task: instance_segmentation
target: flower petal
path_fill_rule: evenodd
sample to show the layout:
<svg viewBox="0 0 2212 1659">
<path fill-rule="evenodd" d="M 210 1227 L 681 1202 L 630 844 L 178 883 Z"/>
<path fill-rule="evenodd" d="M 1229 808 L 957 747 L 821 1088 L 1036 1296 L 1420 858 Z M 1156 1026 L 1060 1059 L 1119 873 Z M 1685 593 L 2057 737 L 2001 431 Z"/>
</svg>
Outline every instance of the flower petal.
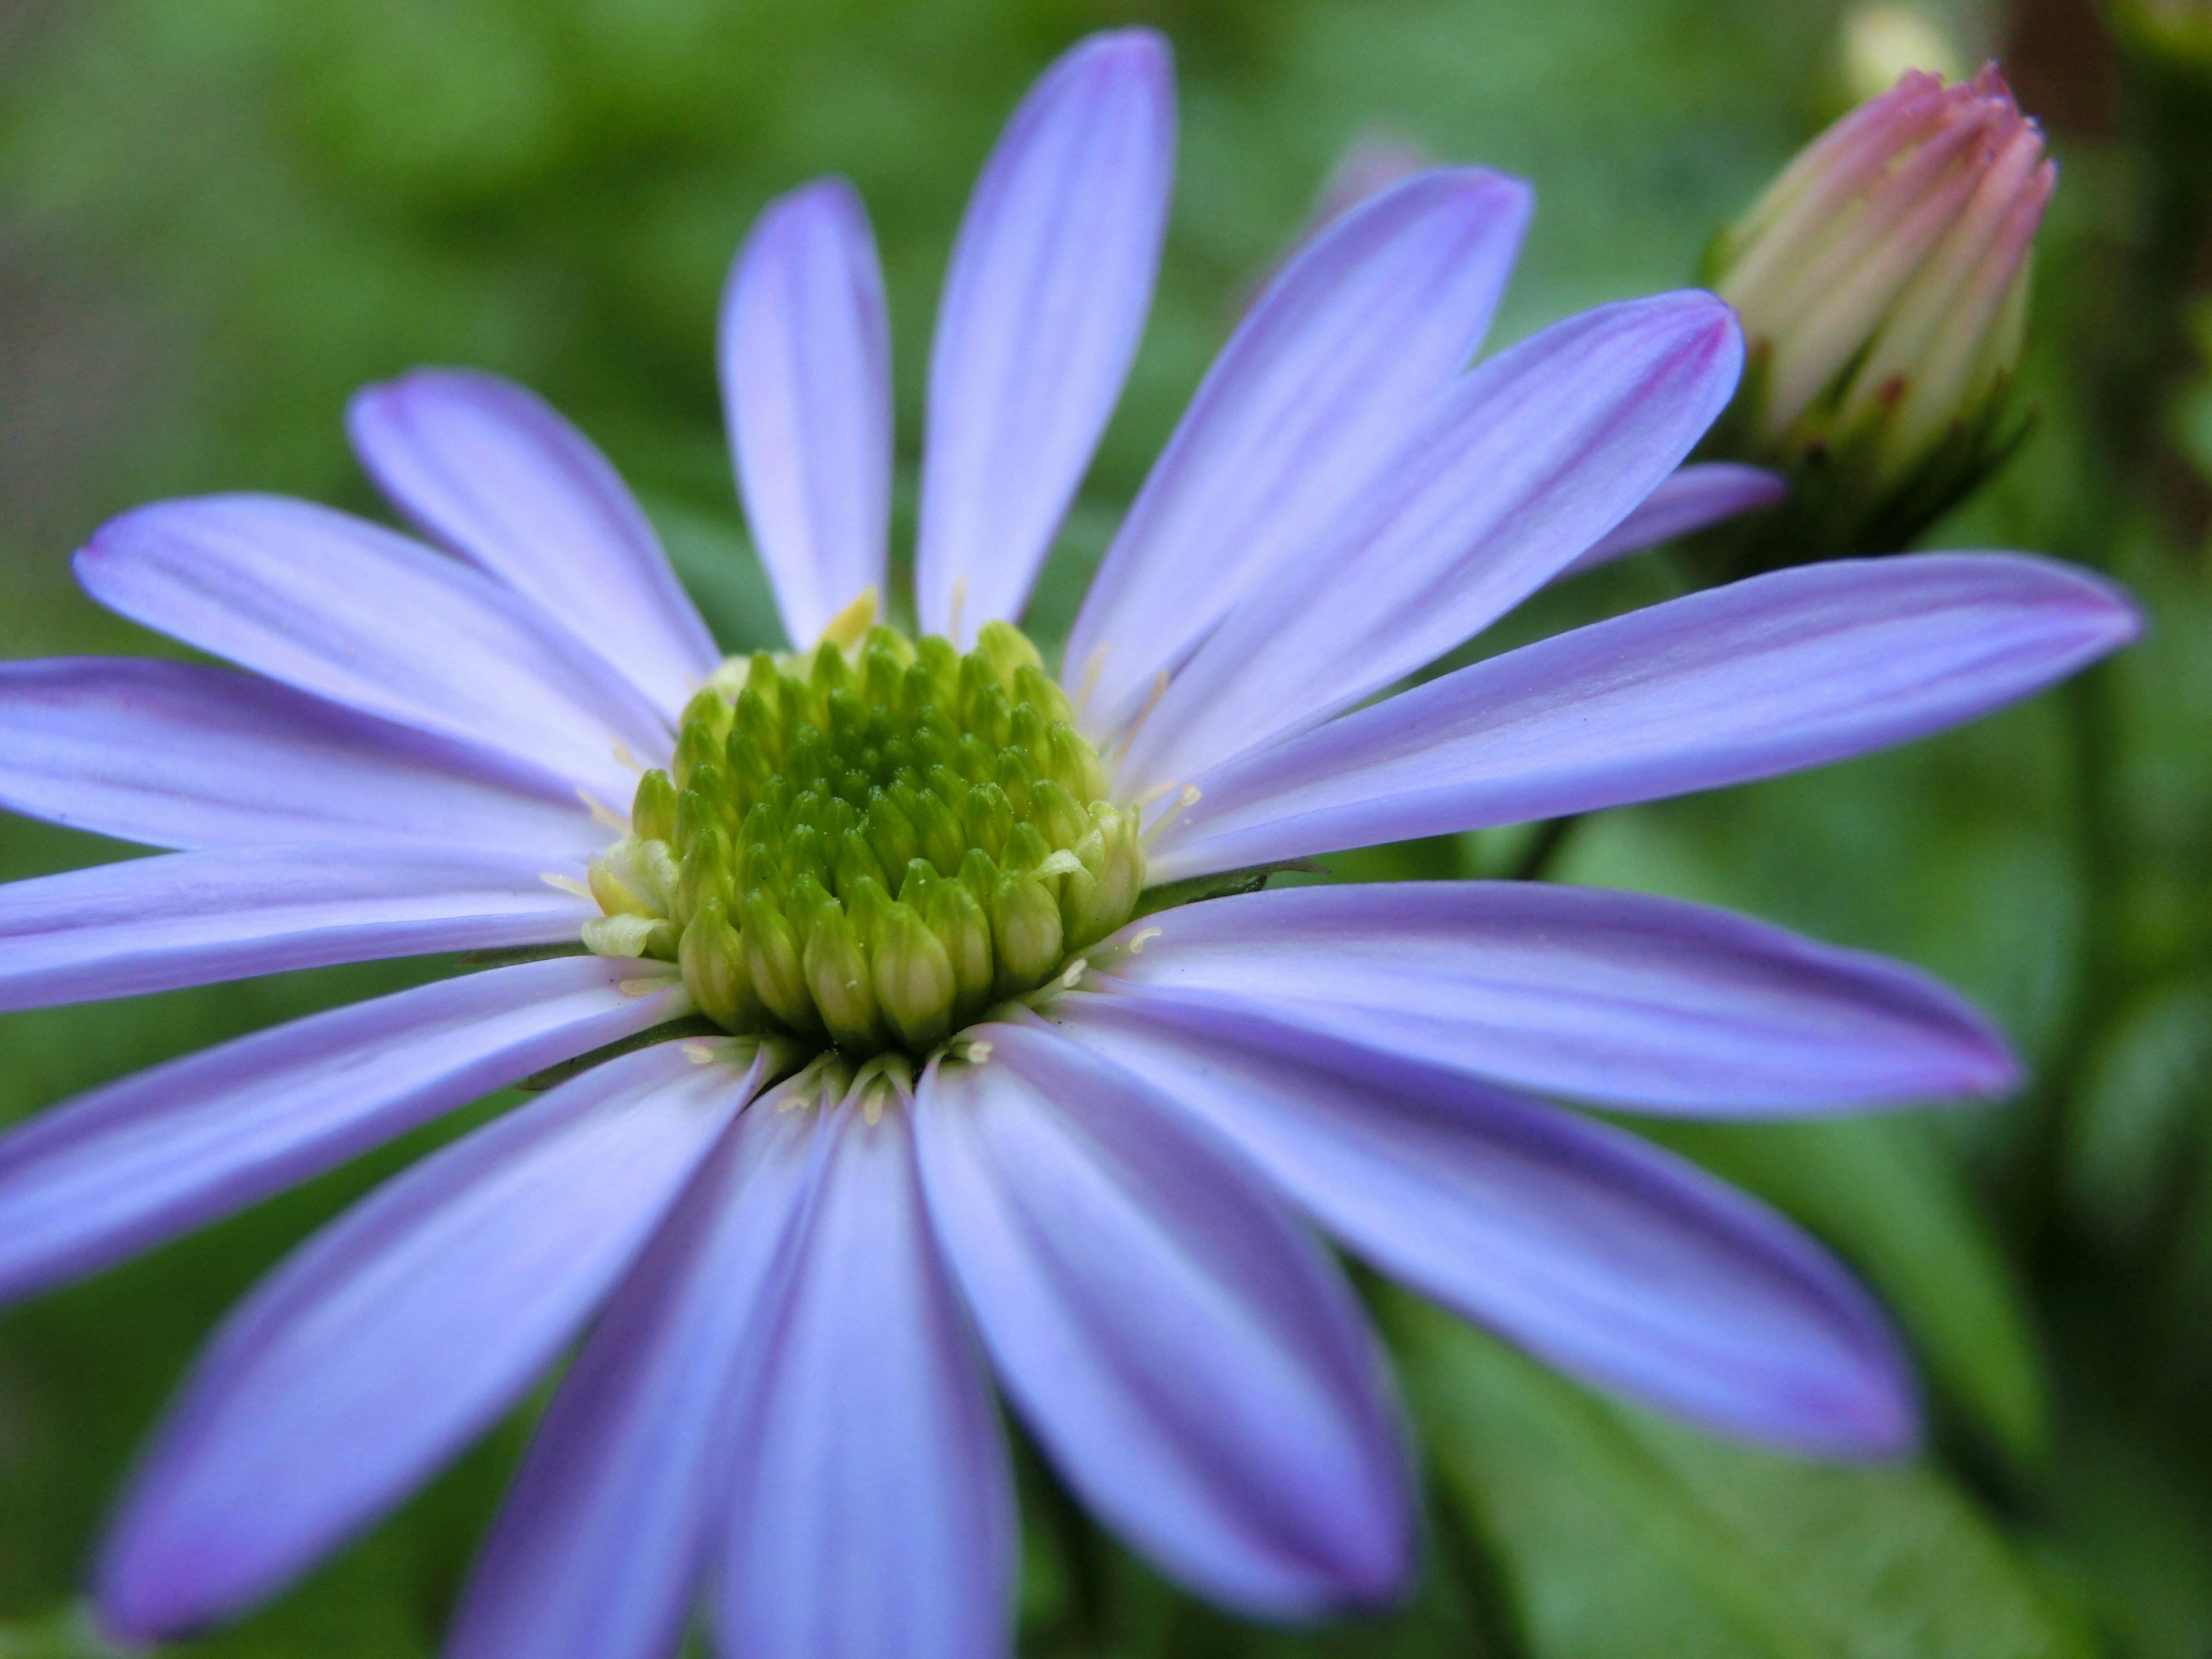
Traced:
<svg viewBox="0 0 2212 1659">
<path fill-rule="evenodd" d="M 0 1009 L 20 1009 L 127 996 L 302 968 L 455 950 L 485 949 L 572 939 L 599 907 L 548 884 L 534 860 L 474 850 L 313 845 L 188 853 L 123 861 L 0 885 Z"/>
<path fill-rule="evenodd" d="M 1060 999 L 1053 1013 L 1063 1033 L 1152 1083 L 1234 1142 L 1325 1228 L 1379 1267 L 1577 1376 L 1737 1437 L 1822 1455 L 1889 1455 L 1908 1449 L 1917 1432 L 1911 1386 L 1896 1339 L 1870 1300 L 1830 1257 L 1779 1217 L 1683 1161 L 1628 1134 L 1451 1075 L 1307 1034 L 1162 1000 L 1079 994 Z"/>
<path fill-rule="evenodd" d="M 1054 63 L 1016 110 L 974 191 L 953 252 L 933 346 L 915 576 L 921 626 L 967 645 L 982 622 L 1017 617 L 1120 393 L 1145 323 L 1167 217 L 1175 145 L 1172 73 L 1167 42 L 1150 30 L 1129 29 L 1090 36 Z"/>
<path fill-rule="evenodd" d="M 1507 281 L 1532 209 L 1527 185 L 1481 168 L 1431 171 L 1388 191 L 1328 228 L 1272 283 L 1211 368 L 1094 578 L 1066 647 L 1069 681 L 1085 689 L 1084 724 L 1103 736 L 1118 729 L 1150 695 L 1156 673 L 1174 672 L 1252 582 L 1279 567 L 1313 523 L 1335 516 L 1395 454 L 1419 415 L 1480 345 Z"/>
<path fill-rule="evenodd" d="M 616 759 L 622 744 L 652 763 L 671 746 L 665 723 L 635 689 L 568 640 L 530 603 L 483 574 L 373 524 L 301 501 L 237 495 L 157 503 L 110 521 L 76 557 L 78 580 L 103 605 L 194 646 L 310 692 L 408 726 L 495 748 L 623 801 L 636 781 Z"/>
<path fill-rule="evenodd" d="M 1763 469 L 1731 463 L 1708 463 L 1679 467 L 1613 531 L 1572 561 L 1560 574 L 1562 577 L 1580 573 L 1739 515 L 1777 505 L 1788 496 L 1788 485 L 1779 475 Z"/>
<path fill-rule="evenodd" d="M 39 1115 L 0 1138 L 0 1300 L 15 1300 L 111 1263 L 279 1191 L 526 1074 L 683 1015 L 690 1006 L 673 970 L 659 964 L 599 957 L 569 957 L 469 975 L 293 1022 L 140 1073 Z"/>
<path fill-rule="evenodd" d="M 793 1085 L 784 1085 L 745 1111 L 713 1152 L 665 1225 L 619 1290 L 555 1395 L 477 1561 L 443 1650 L 448 1659 L 665 1659 L 678 1647 L 708 1565 L 717 1518 L 723 1515 L 744 1364 L 765 1358 L 822 1164 L 817 1113 L 787 1109 Z"/>
<path fill-rule="evenodd" d="M 495 755 L 385 723 L 252 675 L 162 659 L 77 658 L 0 663 L 0 804 L 33 817 L 145 844 L 174 848 L 235 848 L 304 842 L 417 842 L 526 852 L 547 860 L 589 856 L 610 837 L 555 779 Z"/>
<path fill-rule="evenodd" d="M 678 580 L 648 521 L 617 473 L 590 441 L 534 392 L 499 377 L 472 371 L 428 368 L 360 391 L 348 409 L 348 429 L 357 457 L 386 498 L 412 525 L 533 600 L 587 647 L 629 678 L 664 715 L 672 718 L 720 659 L 708 629 Z"/>
<path fill-rule="evenodd" d="M 771 1325 L 756 1326 L 762 1372 L 741 1406 L 720 1595 L 724 1650 L 755 1659 L 971 1659 L 1008 1650 L 1018 1536 L 1008 1459 L 984 1376 L 932 1239 L 916 1176 L 911 1101 L 869 1116 L 854 1097 L 828 1111 L 822 1189 Z"/>
<path fill-rule="evenodd" d="M 1202 779 L 1202 799 L 1161 830 L 1148 872 L 1159 881 L 1346 848 L 1583 811 L 1771 776 L 1917 738 L 2033 693 L 2124 644 L 2140 632 L 2140 615 L 2118 588 L 2072 566 L 2015 554 L 1931 554 L 1813 564 L 1706 591 L 1553 637 L 1445 676 Z"/>
<path fill-rule="evenodd" d="M 1531 882 L 1425 882 L 1291 888 L 1183 906 L 1131 924 L 1120 939 L 1156 934 L 1117 957 L 1112 939 L 1090 954 L 1110 965 L 1086 985 L 1218 1009 L 1244 1027 L 1271 1022 L 1526 1088 L 1635 1109 L 1702 1115 L 1804 1112 L 2002 1091 L 2018 1083 L 2021 1071 L 2001 1036 L 1960 998 L 1930 978 L 1881 957 L 1837 949 L 1719 909 L 1660 898 Z"/>
<path fill-rule="evenodd" d="M 836 615 L 867 587 L 884 588 L 888 545 L 892 434 L 889 325 L 877 252 L 863 206 L 848 182 L 832 178 L 805 186 L 769 205 L 738 255 L 722 304 L 720 370 L 732 447 L 749 520 L 790 640 L 798 649 L 808 648 Z"/>
<path fill-rule="evenodd" d="M 506 1411 L 554 1358 L 634 1258 L 712 1143 L 757 1085 L 759 1070 L 693 1061 L 690 1042 L 667 1044 L 609 1062 L 433 1156 L 379 1190 L 304 1246 L 233 1313 L 198 1364 L 132 1484 L 99 1565 L 96 1595 L 109 1626 L 125 1638 L 146 1639 L 188 1632 L 261 1600 L 396 1502 Z"/>
<path fill-rule="evenodd" d="M 931 1218 L 1006 1391 L 1053 1462 L 1094 1510 L 1165 1570 L 1210 1598 L 1267 1617 L 1303 1617 L 1389 1598 L 1413 1569 L 1407 1469 L 1387 1384 L 1354 1298 L 1333 1266 L 1245 1170 L 1136 1080 L 1031 1022 L 975 1028 L 991 1048 L 985 1064 L 933 1064 L 921 1088 L 916 1127 Z"/>
<path fill-rule="evenodd" d="M 1742 351 L 1732 312 L 1707 294 L 1681 293 L 1602 307 L 1559 324 L 1478 367 L 1447 392 L 1357 501 L 1316 527 L 1267 583 L 1251 589 L 1170 684 L 1130 744 L 1119 782 L 1135 794 L 1164 782 L 1193 783 L 1203 772 L 1362 701 L 1465 640 L 1525 598 L 1620 521 L 1665 478 L 1729 401 Z"/>
</svg>

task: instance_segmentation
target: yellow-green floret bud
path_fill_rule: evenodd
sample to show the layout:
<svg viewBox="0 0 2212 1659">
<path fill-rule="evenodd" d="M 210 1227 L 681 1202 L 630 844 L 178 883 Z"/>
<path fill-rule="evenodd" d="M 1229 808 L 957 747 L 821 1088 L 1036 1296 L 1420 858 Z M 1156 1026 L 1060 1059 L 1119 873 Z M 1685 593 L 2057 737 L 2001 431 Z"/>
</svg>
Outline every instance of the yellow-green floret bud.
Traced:
<svg viewBox="0 0 2212 1659">
<path fill-rule="evenodd" d="M 605 914 L 586 927 L 586 943 L 603 953 L 652 956 L 678 963 L 699 1011 L 732 1032 L 783 1032 L 859 1059 L 892 1050 L 922 1058 L 993 1003 L 1048 985 L 1076 950 L 1115 931 L 1132 915 L 1145 877 L 1136 815 L 1106 799 L 1106 770 L 1027 637 L 994 622 L 964 656 L 945 641 L 854 625 L 803 654 L 730 660 L 686 706 L 668 769 L 647 773 L 631 805 L 632 832 L 592 864 L 589 889 Z"/>
</svg>

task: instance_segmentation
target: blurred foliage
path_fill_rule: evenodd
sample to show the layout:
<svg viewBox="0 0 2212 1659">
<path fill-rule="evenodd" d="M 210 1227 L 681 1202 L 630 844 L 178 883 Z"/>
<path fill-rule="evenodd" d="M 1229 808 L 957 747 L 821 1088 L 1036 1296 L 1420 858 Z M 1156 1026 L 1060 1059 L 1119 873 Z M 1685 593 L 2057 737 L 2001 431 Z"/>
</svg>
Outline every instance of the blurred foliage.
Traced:
<svg viewBox="0 0 2212 1659">
<path fill-rule="evenodd" d="M 2024 103 L 2051 113 L 2063 176 L 2045 241 L 2027 383 L 2041 416 L 2027 453 L 1931 544 L 2038 547 L 2113 570 L 2145 599 L 2154 632 L 2108 671 L 1966 732 L 1814 775 L 1600 817 L 1567 838 L 1553 875 L 1710 900 L 1928 965 L 1993 1011 L 2038 1072 L 2021 1102 L 1836 1124 L 1668 1127 L 1662 1138 L 1795 1215 L 1851 1259 L 1892 1307 L 1922 1360 L 1936 1432 L 1912 1468 L 1837 1470 L 1741 1451 L 1595 1397 L 1399 1295 L 1377 1293 L 1431 1468 L 1430 1572 L 1399 1616 L 1318 1633 L 1250 1630 L 1176 1593 L 1097 1533 L 1026 1455 L 1023 1640 L 1037 1655 L 2136 1656 L 2202 1659 L 2212 1643 L 2212 592 L 2204 554 L 2212 447 L 2203 142 L 2158 64 L 2108 49 L 2084 0 L 1990 11 L 1921 7 L 1969 53 L 2011 41 Z M 1832 4 L 1734 0 L 120 0 L 98 8 L 0 0 L 0 652 L 173 650 L 95 611 L 68 586 L 65 555 L 105 515 L 160 494 L 250 487 L 378 510 L 344 452 L 338 416 L 353 386 L 422 361 L 477 363 L 538 386 L 597 437 L 638 486 L 714 626 L 732 646 L 772 641 L 773 611 L 734 510 L 711 372 L 713 307 L 728 256 L 762 202 L 816 172 L 846 172 L 867 198 L 885 257 L 900 379 L 901 533 L 909 530 L 921 391 L 939 276 L 971 175 L 1027 79 L 1078 33 L 1133 18 L 1164 27 L 1179 51 L 1183 125 L 1177 204 L 1156 313 L 1127 397 L 1036 604 L 1040 632 L 1062 630 L 1117 517 L 1229 324 L 1346 143 L 1372 129 L 1533 179 L 1540 210 L 1500 333 L 1686 278 L 1706 238 L 1834 108 L 1843 23 Z M 0 1659 L 100 1654 L 72 1601 L 105 1503 L 191 1352 L 224 1307 L 296 1240 L 392 1170 L 497 1101 L 152 1256 L 0 1316 Z M 262 1613 L 187 1652 L 353 1659 L 428 1654 L 528 1425 L 524 1412 L 388 1522 Z M 343 970 L 0 1019 L 0 1119 L 222 1036 L 447 970 L 428 963 Z M 1680 590 L 1663 555 L 1563 585 L 1469 650 L 1477 654 Z M 1504 873 L 1526 854 L 1528 832 L 1503 830 L 1332 860 L 1340 876 Z M 0 874 L 54 871 L 124 850 L 11 819 L 0 823 Z"/>
</svg>

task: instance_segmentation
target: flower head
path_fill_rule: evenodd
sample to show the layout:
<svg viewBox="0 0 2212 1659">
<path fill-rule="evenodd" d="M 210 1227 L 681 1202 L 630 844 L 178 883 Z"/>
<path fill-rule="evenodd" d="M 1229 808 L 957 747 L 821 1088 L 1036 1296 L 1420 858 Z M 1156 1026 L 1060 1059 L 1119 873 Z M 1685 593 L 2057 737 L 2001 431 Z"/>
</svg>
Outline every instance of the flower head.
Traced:
<svg viewBox="0 0 2212 1659">
<path fill-rule="evenodd" d="M 1741 219 L 1721 235 L 1708 262 L 1710 279 L 1742 318 L 1752 366 L 1720 442 L 1733 453 L 1783 467 L 1810 512 L 1828 522 L 1822 550 L 1877 550 L 1907 541 L 1978 483 L 2008 454 L 2023 431 L 2010 400 L 2027 313 L 2029 251 L 2056 179 L 2036 124 L 2023 116 L 1993 66 L 1961 85 L 1917 70 L 1835 125 L 1795 159 Z"/>
<path fill-rule="evenodd" d="M 1391 1386 L 1345 1277 L 1308 1227 L 1584 1378 L 1753 1440 L 1842 1456 L 1897 1452 L 1916 1432 L 1910 1380 L 1887 1322 L 1833 1261 L 1772 1214 L 1643 1140 L 1539 1097 L 1676 1115 L 1803 1112 L 2002 1091 L 2015 1064 L 1983 1019 L 1923 975 L 1705 908 L 1513 882 L 1260 890 L 1251 868 L 1335 848 L 1585 810 L 1776 774 L 1932 732 L 2033 691 L 2131 636 L 2132 607 L 2094 578 L 2022 556 L 1944 555 L 1783 573 L 1622 617 L 1374 699 L 1620 532 L 1729 399 L 1741 354 L 1732 315 L 1708 295 L 1671 295 L 1578 316 L 1468 369 L 1514 257 L 1528 193 L 1479 169 L 1423 173 L 1337 220 L 1273 280 L 1212 369 L 1104 559 L 1057 678 L 1014 625 L 1134 349 L 1165 223 L 1172 107 L 1164 43 L 1133 31 L 1083 42 L 1029 94 L 983 174 L 957 241 L 932 364 L 913 637 L 874 621 L 886 581 L 890 425 L 883 298 L 866 219 L 843 185 L 813 185 L 772 205 L 744 246 L 725 303 L 721 364 L 738 476 L 794 650 L 723 661 L 612 470 L 544 404 L 487 376 L 424 371 L 362 394 L 350 429 L 369 472 L 433 546 L 317 507 L 249 496 L 156 504 L 103 528 L 76 567 L 96 599 L 250 672 L 171 663 L 18 663 L 0 674 L 0 797 L 18 809 L 176 850 L 7 889 L 0 1004 L 25 1008 L 372 957 L 521 946 L 520 959 L 251 1036 L 98 1091 L 0 1139 L 0 1294 L 24 1296 L 226 1212 L 511 1081 L 557 1066 L 577 1074 L 392 1180 L 281 1266 L 217 1334 L 134 1480 L 99 1569 L 103 1617 L 138 1638 L 194 1631 L 270 1593 L 388 1507 L 515 1401 L 580 1336 L 456 1619 L 456 1655 L 651 1658 L 673 1650 L 703 1594 L 726 1650 L 754 1658 L 1003 1653 L 1015 1551 L 1011 1480 L 991 1383 L 1082 1498 L 1171 1575 L 1235 1608 L 1296 1618 L 1389 1599 L 1413 1568 L 1412 1479 Z"/>
</svg>

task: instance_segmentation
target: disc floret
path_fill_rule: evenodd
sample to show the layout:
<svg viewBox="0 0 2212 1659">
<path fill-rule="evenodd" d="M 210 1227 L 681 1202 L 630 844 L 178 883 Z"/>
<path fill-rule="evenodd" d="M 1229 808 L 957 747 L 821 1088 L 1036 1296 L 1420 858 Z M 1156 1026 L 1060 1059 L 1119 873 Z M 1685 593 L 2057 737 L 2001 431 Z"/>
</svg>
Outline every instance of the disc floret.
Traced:
<svg viewBox="0 0 2212 1659">
<path fill-rule="evenodd" d="M 675 961 L 700 1012 L 732 1032 L 783 1031 L 862 1057 L 896 1048 L 923 1055 L 989 1006 L 1046 985 L 1075 953 L 1128 920 L 1145 878 L 1135 814 L 1109 801 L 1104 769 L 1030 641 L 1014 627 L 994 622 L 965 655 L 945 640 L 868 627 L 849 647 L 833 638 L 793 658 L 761 653 L 727 662 L 684 708 L 671 766 L 645 774 L 631 806 L 631 832 L 592 863 L 590 889 L 605 914 L 585 927 L 585 943 L 602 953 Z"/>
</svg>

